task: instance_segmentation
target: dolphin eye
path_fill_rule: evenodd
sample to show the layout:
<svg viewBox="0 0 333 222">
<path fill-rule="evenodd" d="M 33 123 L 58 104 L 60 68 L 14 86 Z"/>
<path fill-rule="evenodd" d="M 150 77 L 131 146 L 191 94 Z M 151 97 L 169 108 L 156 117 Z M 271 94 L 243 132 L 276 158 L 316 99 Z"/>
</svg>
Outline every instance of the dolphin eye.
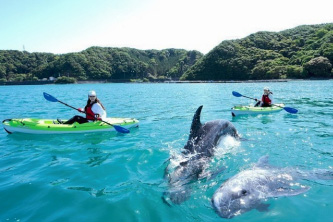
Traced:
<svg viewBox="0 0 333 222">
<path fill-rule="evenodd" d="M 241 190 L 241 194 L 244 195 L 246 195 L 248 192 L 245 190 Z"/>
</svg>

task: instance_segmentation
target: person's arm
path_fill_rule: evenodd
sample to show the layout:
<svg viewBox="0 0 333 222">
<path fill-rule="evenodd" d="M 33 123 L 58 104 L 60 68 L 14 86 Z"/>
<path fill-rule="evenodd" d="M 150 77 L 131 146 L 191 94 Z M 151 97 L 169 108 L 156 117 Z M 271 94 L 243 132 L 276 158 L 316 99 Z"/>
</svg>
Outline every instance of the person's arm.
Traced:
<svg viewBox="0 0 333 222">
<path fill-rule="evenodd" d="M 268 96 L 271 101 L 271 104 L 274 104 L 273 100 L 273 96 L 271 92 Z"/>
<path fill-rule="evenodd" d="M 93 111 L 95 115 L 99 115 L 96 117 L 100 118 L 104 118 L 105 116 L 105 112 L 104 110 L 99 103 L 95 103 L 92 107 L 92 111 Z"/>
</svg>

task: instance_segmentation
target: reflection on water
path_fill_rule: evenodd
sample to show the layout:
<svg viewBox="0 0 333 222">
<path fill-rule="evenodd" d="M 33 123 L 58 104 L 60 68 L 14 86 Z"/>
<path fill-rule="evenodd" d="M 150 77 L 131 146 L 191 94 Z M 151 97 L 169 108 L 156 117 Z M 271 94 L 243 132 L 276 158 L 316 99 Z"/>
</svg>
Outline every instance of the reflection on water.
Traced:
<svg viewBox="0 0 333 222">
<path fill-rule="evenodd" d="M 100 197 L 105 195 L 109 193 L 111 193 L 106 191 L 106 188 L 99 189 L 99 190 L 91 188 L 85 187 L 68 187 L 67 189 L 71 190 L 82 191 L 88 192 L 91 196 L 96 197 Z"/>
<path fill-rule="evenodd" d="M 102 164 L 105 160 L 106 161 L 111 154 L 112 153 L 108 153 L 108 154 L 100 156 L 98 156 L 90 157 L 88 161 L 87 160 L 86 164 L 92 167 L 98 166 Z"/>
<path fill-rule="evenodd" d="M 85 144 L 88 142 L 95 145 L 111 140 L 116 137 L 127 136 L 120 133 L 115 132 L 111 131 L 113 132 L 106 132 L 79 134 L 32 134 L 18 133 L 10 134 L 6 135 L 8 139 L 12 140 L 16 140 L 19 142 L 24 142 L 35 141 L 53 143 L 57 144 L 60 143 L 70 143 L 75 142 L 79 144 Z"/>
</svg>

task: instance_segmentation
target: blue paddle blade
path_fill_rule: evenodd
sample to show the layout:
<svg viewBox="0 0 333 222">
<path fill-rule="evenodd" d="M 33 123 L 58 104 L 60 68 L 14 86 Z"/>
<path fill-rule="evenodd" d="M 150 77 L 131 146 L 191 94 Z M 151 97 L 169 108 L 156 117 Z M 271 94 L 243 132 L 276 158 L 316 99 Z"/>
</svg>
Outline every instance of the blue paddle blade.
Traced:
<svg viewBox="0 0 333 222">
<path fill-rule="evenodd" d="M 243 96 L 239 93 L 234 91 L 232 91 L 233 96 L 240 97 L 241 97 Z"/>
<path fill-rule="evenodd" d="M 54 102 L 58 102 L 58 100 L 54 97 L 49 94 L 48 94 L 44 92 L 43 91 L 44 98 L 49 101 Z"/>
<path fill-rule="evenodd" d="M 295 114 L 299 111 L 298 110 L 290 107 L 284 107 L 284 110 L 290 113 Z"/>
<path fill-rule="evenodd" d="M 117 132 L 124 133 L 128 133 L 131 132 L 127 129 L 117 125 L 112 125 L 115 129 Z"/>
</svg>

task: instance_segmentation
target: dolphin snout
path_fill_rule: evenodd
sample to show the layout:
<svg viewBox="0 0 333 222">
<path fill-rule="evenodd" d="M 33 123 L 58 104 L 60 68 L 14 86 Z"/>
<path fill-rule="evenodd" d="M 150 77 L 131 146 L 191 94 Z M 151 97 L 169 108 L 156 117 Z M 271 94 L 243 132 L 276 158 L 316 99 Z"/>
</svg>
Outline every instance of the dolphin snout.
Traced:
<svg viewBox="0 0 333 222">
<path fill-rule="evenodd" d="M 217 194 L 216 196 L 215 194 L 211 200 L 211 203 L 215 211 L 220 217 L 229 219 L 235 216 L 235 215 L 231 207 L 232 203 L 228 199 L 224 198 Z"/>
<path fill-rule="evenodd" d="M 221 202 L 220 198 L 219 198 L 214 195 L 212 199 L 211 198 L 211 203 L 213 208 L 218 214 L 219 215 L 222 217 L 225 217 L 222 209 L 221 206 L 222 205 Z"/>
</svg>

